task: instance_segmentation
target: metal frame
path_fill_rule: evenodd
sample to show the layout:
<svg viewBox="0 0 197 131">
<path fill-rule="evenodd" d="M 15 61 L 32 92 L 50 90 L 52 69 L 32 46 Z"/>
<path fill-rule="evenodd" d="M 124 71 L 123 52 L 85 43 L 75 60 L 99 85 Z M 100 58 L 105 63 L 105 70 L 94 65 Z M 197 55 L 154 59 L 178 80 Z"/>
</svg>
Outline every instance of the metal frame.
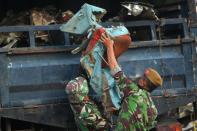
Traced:
<svg viewBox="0 0 197 131">
<path fill-rule="evenodd" d="M 30 41 L 30 47 L 34 48 L 35 46 L 36 48 L 35 37 L 35 32 L 38 31 L 46 31 L 59 30 L 59 29 L 61 25 L 49 25 L 47 26 L 12 26 L 0 27 L 0 32 L 28 32 Z M 151 30 L 152 40 L 149 42 L 151 43 L 155 42 L 157 43 L 159 42 L 156 33 L 156 26 L 157 26 L 160 24 L 154 21 L 134 21 L 132 22 L 126 22 L 122 23 L 112 22 L 107 22 L 102 24 L 103 26 L 116 25 L 124 24 L 127 27 L 136 27 L 145 26 L 149 26 Z M 189 33 L 186 22 L 186 19 L 178 18 L 174 18 L 176 19 L 161 19 L 160 25 L 162 26 L 170 24 L 182 24 L 183 26 L 184 35 L 184 39 L 189 39 Z M 71 45 L 69 39 L 68 33 L 64 33 L 65 42 L 65 46 Z M 148 41 L 145 41 L 141 42 L 136 42 L 135 46 L 137 43 L 141 43 L 145 42 L 146 44 L 150 44 L 149 43 Z M 162 40 L 167 43 L 171 40 Z M 169 43 L 173 43 L 173 40 L 172 42 Z"/>
<path fill-rule="evenodd" d="M 26 26 L 10 26 L 0 27 L 0 32 L 28 32 L 30 41 L 30 47 L 36 47 L 35 36 L 35 32 L 38 31 L 46 31 L 59 30 L 59 29 L 61 25 L 58 24 L 56 25 L 39 26 L 30 26 L 24 25 Z M 65 40 L 65 45 L 68 45 L 66 44 L 70 43 L 69 41 L 68 34 L 66 33 L 64 33 L 64 37 L 66 41 Z"/>
</svg>

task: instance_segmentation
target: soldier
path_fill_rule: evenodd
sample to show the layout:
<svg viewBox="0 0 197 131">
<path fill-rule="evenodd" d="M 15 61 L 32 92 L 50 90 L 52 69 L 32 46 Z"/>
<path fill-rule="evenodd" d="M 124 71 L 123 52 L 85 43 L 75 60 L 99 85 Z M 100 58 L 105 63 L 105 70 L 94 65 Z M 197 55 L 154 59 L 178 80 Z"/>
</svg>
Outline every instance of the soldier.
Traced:
<svg viewBox="0 0 197 131">
<path fill-rule="evenodd" d="M 108 34 L 104 33 L 103 33 L 101 38 L 100 41 L 106 46 L 107 50 L 107 54 L 109 65 L 109 67 L 111 71 L 111 73 L 116 81 L 117 86 L 123 94 L 123 98 L 120 111 L 118 116 L 117 125 L 116 124 L 115 130 L 120 131 L 130 130 L 131 131 L 138 131 L 140 130 L 145 131 L 150 129 L 156 124 L 157 110 L 151 98 L 150 93 L 151 92 L 156 88 L 160 86 L 162 86 L 163 81 L 161 77 L 157 71 L 151 68 L 146 69 L 143 76 L 138 79 L 137 83 L 134 82 L 127 78 L 122 71 L 118 64 L 114 54 L 113 40 L 110 38 Z"/>
<path fill-rule="evenodd" d="M 108 129 L 108 125 L 107 121 L 103 118 L 102 118 L 101 114 L 98 109 L 97 105 L 92 101 L 90 100 L 88 96 L 89 90 L 87 80 L 83 77 L 80 76 L 72 80 L 67 84 L 66 89 L 66 93 L 68 94 L 68 98 L 73 112 L 75 116 L 75 120 L 78 127 L 81 131 L 87 131 L 98 130 L 103 131 Z"/>
</svg>

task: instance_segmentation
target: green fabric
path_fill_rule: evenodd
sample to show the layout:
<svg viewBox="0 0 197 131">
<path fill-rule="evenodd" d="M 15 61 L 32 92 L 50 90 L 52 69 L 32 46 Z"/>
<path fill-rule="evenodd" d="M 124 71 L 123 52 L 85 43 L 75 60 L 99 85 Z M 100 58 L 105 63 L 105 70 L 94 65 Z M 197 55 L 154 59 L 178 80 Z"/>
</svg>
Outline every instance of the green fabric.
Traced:
<svg viewBox="0 0 197 131">
<path fill-rule="evenodd" d="M 157 116 L 157 110 L 151 98 L 150 93 L 145 90 L 141 89 L 133 82 L 126 77 L 123 73 L 124 72 L 119 72 L 114 76 L 116 81 L 117 86 L 123 93 L 125 89 L 127 94 L 129 90 L 129 95 L 125 98 L 124 99 L 122 103 L 117 122 L 117 125 L 115 129 L 117 131 L 129 131 L 127 130 L 133 131 L 137 131 L 139 130 L 146 131 L 150 129 L 154 126 L 155 126 L 156 121 L 155 120 Z"/>
<path fill-rule="evenodd" d="M 84 98 L 87 97 L 89 91 L 87 82 L 84 78 L 80 77 L 78 77 L 69 82 L 66 87 L 66 92 L 68 95 L 69 101 L 73 112 L 75 117 L 76 122 L 81 131 L 91 131 L 92 129 L 97 130 L 103 130 L 106 126 L 107 128 L 107 122 L 102 116 L 96 104 L 90 100 L 88 101 L 84 101 Z"/>
</svg>

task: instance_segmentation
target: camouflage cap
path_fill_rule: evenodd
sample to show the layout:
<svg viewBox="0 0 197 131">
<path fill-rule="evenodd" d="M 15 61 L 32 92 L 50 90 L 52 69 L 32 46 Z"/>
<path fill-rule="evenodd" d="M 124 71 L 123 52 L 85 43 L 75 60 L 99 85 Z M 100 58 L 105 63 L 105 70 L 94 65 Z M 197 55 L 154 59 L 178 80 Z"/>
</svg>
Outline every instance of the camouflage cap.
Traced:
<svg viewBox="0 0 197 131">
<path fill-rule="evenodd" d="M 78 77 L 68 82 L 68 84 L 66 86 L 66 93 L 69 95 L 74 95 L 78 100 L 83 101 L 84 97 L 88 95 L 89 91 L 87 81 L 85 78 L 81 77 Z"/>
<path fill-rule="evenodd" d="M 145 75 L 154 85 L 158 87 L 158 86 L 162 86 L 163 82 L 163 81 L 159 73 L 155 70 L 151 68 L 149 68 L 145 70 Z"/>
</svg>

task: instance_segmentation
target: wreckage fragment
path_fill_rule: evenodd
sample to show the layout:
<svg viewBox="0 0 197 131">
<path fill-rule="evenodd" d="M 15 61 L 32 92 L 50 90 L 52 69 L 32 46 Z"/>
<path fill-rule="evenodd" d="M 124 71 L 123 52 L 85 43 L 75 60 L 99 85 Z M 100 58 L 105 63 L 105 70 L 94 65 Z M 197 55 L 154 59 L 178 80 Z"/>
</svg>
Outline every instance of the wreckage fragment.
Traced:
<svg viewBox="0 0 197 131">
<path fill-rule="evenodd" d="M 47 12 L 45 10 L 39 9 L 32 9 L 30 15 L 31 13 L 30 18 L 31 25 L 41 26 L 42 25 L 48 25 L 57 23 L 54 16 L 52 16 Z M 49 41 L 48 34 L 47 32 L 43 31 L 40 31 L 36 32 L 36 38 L 38 38 L 45 42 L 48 42 Z"/>
<path fill-rule="evenodd" d="M 62 11 L 52 6 L 47 6 L 42 9 L 40 8 L 35 8 L 25 11 L 17 12 L 17 13 L 11 10 L 8 11 L 5 18 L 0 21 L 0 26 L 7 26 L 26 25 L 33 25 L 38 26 L 56 24 L 60 24 L 65 22 L 69 20 L 73 15 L 72 11 L 66 11 L 62 13 Z M 8 48 L 19 47 L 28 47 L 29 45 L 28 38 L 28 34 L 27 34 L 24 32 L 9 32 L 7 33 L 0 33 L 0 47 Z M 55 36 L 60 36 L 60 30 L 59 32 L 55 31 L 48 31 L 50 32 L 42 31 L 38 31 L 36 32 L 35 33 L 36 39 L 36 43 L 39 45 L 46 45 L 46 43 L 57 41 L 59 42 L 60 41 L 55 39 L 59 38 L 58 39 L 60 38 Z M 21 46 L 21 42 L 22 40 L 24 44 L 22 45 Z"/>
<path fill-rule="evenodd" d="M 6 26 L 23 25 L 28 25 L 29 23 L 29 13 L 25 11 L 26 12 L 13 13 L 15 12 L 11 10 L 9 11 L 8 11 L 5 18 L 0 21 L 0 26 Z M 25 33 L 19 32 L 7 32 L 9 33 L 2 32 L 4 33 L 0 33 L 0 47 L 8 48 L 9 46 L 9 48 L 16 47 L 17 45 L 17 43 L 21 43 L 23 40 L 27 38 Z"/>
<path fill-rule="evenodd" d="M 122 20 L 136 20 L 143 19 L 143 20 L 145 19 L 154 20 L 158 21 L 159 19 L 156 14 L 153 8 L 153 5 L 147 3 L 139 2 L 122 2 L 121 4 L 122 8 L 120 12 L 120 16 L 124 19 Z"/>
</svg>

